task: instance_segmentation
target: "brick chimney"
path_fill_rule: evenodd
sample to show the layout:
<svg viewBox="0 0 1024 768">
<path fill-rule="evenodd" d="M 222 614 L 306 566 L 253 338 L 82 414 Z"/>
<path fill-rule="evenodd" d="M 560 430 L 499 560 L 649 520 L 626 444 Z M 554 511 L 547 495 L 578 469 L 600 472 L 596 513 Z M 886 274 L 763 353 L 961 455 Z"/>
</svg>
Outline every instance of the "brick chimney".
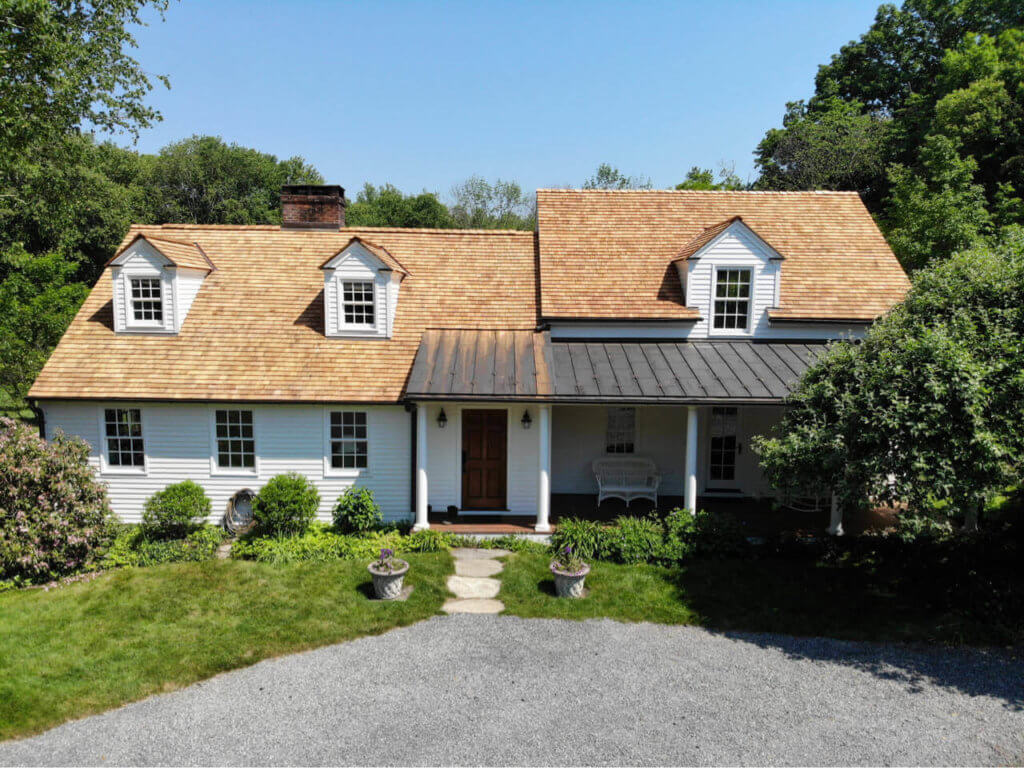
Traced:
<svg viewBox="0 0 1024 768">
<path fill-rule="evenodd" d="M 281 192 L 282 228 L 328 229 L 333 230 L 345 227 L 345 206 L 344 189 L 337 185 L 284 185 Z"/>
</svg>

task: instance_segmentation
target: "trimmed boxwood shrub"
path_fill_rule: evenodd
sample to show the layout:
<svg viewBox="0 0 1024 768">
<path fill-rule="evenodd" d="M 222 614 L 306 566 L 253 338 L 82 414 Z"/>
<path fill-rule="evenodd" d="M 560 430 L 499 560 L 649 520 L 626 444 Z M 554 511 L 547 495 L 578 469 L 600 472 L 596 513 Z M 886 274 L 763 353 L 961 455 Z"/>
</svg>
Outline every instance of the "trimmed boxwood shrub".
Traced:
<svg viewBox="0 0 1024 768">
<path fill-rule="evenodd" d="M 298 535 L 304 533 L 314 519 L 320 502 L 320 496 L 315 486 L 304 476 L 293 472 L 272 477 L 263 488 L 258 492 L 253 501 L 253 513 L 256 526 L 260 533 L 275 535 Z"/>
<path fill-rule="evenodd" d="M 89 568 L 113 534 L 113 519 L 104 488 L 95 478 L 87 462 L 89 447 L 84 441 L 58 433 L 52 442 L 43 441 L 33 428 L 8 418 L 0 418 L 0 578 L 17 582 L 35 582 L 46 581 Z"/>
<path fill-rule="evenodd" d="M 351 487 L 339 498 L 333 510 L 333 521 L 336 528 L 343 534 L 359 534 L 382 529 L 383 524 L 383 516 L 379 506 L 375 501 L 373 493 L 370 489 L 362 487 Z"/>
<path fill-rule="evenodd" d="M 169 486 L 152 495 L 145 503 L 142 519 L 142 531 L 149 539 L 179 539 L 185 537 L 212 514 L 212 505 L 201 486 L 189 479 Z"/>
</svg>

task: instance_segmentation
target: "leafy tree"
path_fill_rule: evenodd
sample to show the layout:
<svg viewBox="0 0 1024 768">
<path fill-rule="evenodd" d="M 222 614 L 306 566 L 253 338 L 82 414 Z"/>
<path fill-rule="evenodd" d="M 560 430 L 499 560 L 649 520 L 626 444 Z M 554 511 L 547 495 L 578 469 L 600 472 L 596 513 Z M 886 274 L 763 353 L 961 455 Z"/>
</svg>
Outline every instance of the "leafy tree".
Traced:
<svg viewBox="0 0 1024 768">
<path fill-rule="evenodd" d="M 652 189 L 652 184 L 649 178 L 625 175 L 618 169 L 606 163 L 602 163 L 598 167 L 594 175 L 588 178 L 583 184 L 583 189 L 619 190 L 628 189 Z"/>
<path fill-rule="evenodd" d="M 878 193 L 879 179 L 884 178 L 886 122 L 865 111 L 858 102 L 846 102 L 833 97 L 812 110 L 802 101 L 788 103 L 782 129 L 770 129 L 754 153 L 761 175 L 754 187 L 760 189 L 799 190 L 824 189 L 837 190 L 856 189 L 870 196 Z"/>
<path fill-rule="evenodd" d="M 734 169 L 723 165 L 719 170 L 717 183 L 712 169 L 703 169 L 694 165 L 687 174 L 683 182 L 676 185 L 675 190 L 699 190 L 703 191 L 726 190 L 743 190 L 747 187 L 735 173 Z"/>
<path fill-rule="evenodd" d="M 533 229 L 536 221 L 535 204 L 531 197 L 525 194 L 517 183 L 498 179 L 493 184 L 478 176 L 473 176 L 451 190 L 453 202 L 449 209 L 455 227 L 483 229 Z"/>
<path fill-rule="evenodd" d="M 366 183 L 353 202 L 348 204 L 346 212 L 346 222 L 348 226 L 376 226 L 432 228 L 451 228 L 455 225 L 446 207 L 438 199 L 436 195 L 425 191 L 417 195 L 404 195 L 399 189 L 389 184 L 379 187 Z"/>
<path fill-rule="evenodd" d="M 163 147 L 156 157 L 143 157 L 143 169 L 137 183 L 146 193 L 147 223 L 248 224 L 281 223 L 279 189 L 286 184 L 322 184 L 324 178 L 299 156 L 280 162 L 275 156 L 235 144 L 227 144 L 220 137 L 195 136 Z"/>
<path fill-rule="evenodd" d="M 159 113 L 144 103 L 144 98 L 153 86 L 149 76 L 127 51 L 137 45 L 128 25 L 141 25 L 141 10 L 150 6 L 162 14 L 167 7 L 167 0 L 106 0 L 100 3 L 84 3 L 73 0 L 1 0 L 0 5 L 0 61 L 4 70 L 0 82 L 0 169 L 8 168 L 16 158 L 51 150 L 70 133 L 85 125 L 104 132 L 126 131 L 134 135 L 160 118 Z"/>
<path fill-rule="evenodd" d="M 923 266 L 936 256 L 943 257 L 978 242 L 984 234 L 990 222 L 983 188 L 972 181 L 978 165 L 972 157 L 963 158 L 957 151 L 958 144 L 944 136 L 930 136 L 921 150 L 920 170 L 916 173 L 900 165 L 894 165 L 890 170 L 892 191 L 888 206 L 889 242 L 904 266 L 915 268 Z"/>
<path fill-rule="evenodd" d="M 76 265 L 55 251 L 36 256 L 28 253 L 21 246 L 14 246 L 0 254 L 0 388 L 15 403 L 20 402 L 54 346 L 75 314 L 88 292 L 88 286 L 73 281 Z"/>
<path fill-rule="evenodd" d="M 837 343 L 807 371 L 790 399 L 790 407 L 774 434 L 755 441 L 766 475 L 775 486 L 791 492 L 832 489 L 848 510 L 869 498 L 908 502 L 908 515 L 928 514 L 941 501 L 971 524 L 984 501 L 1006 485 L 1020 482 L 1024 465 L 1024 261 L 1024 231 L 1010 231 L 998 246 L 980 246 L 918 271 L 906 300 L 872 327 L 861 344 Z"/>
</svg>

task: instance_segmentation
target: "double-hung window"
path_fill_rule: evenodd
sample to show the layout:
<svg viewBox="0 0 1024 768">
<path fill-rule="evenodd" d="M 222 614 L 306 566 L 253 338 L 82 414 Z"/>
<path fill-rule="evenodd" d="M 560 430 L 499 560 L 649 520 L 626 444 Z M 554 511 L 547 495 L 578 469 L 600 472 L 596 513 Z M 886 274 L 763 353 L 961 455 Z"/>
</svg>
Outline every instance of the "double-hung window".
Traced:
<svg viewBox="0 0 1024 768">
<path fill-rule="evenodd" d="M 144 324 L 161 324 L 163 320 L 163 310 L 161 278 L 130 278 L 130 291 L 132 319 L 137 323 Z"/>
<path fill-rule="evenodd" d="M 633 454 L 635 449 L 636 427 L 636 413 L 633 407 L 610 407 L 607 412 L 606 452 L 610 454 Z"/>
<path fill-rule="evenodd" d="M 746 331 L 749 326 L 752 272 L 750 268 L 740 269 L 717 269 L 716 277 L 713 318 L 713 328 L 720 330 L 737 330 Z"/>
<path fill-rule="evenodd" d="M 240 469 L 246 471 L 255 471 L 255 442 L 253 422 L 253 412 L 249 410 L 219 409 L 215 411 L 215 431 L 217 466 L 221 469 Z"/>
<path fill-rule="evenodd" d="M 341 282 L 342 292 L 342 325 L 348 327 L 359 327 L 372 328 L 375 324 L 374 286 L 373 281 L 355 281 L 345 280 Z"/>
<path fill-rule="evenodd" d="M 137 408 L 104 408 L 104 426 L 106 445 L 106 464 L 108 468 L 132 468 L 145 469 L 145 454 L 142 430 L 141 410 Z"/>
<path fill-rule="evenodd" d="M 366 469 L 368 465 L 368 442 L 367 413 L 362 411 L 331 411 L 330 416 L 330 465 L 332 469 Z"/>
</svg>

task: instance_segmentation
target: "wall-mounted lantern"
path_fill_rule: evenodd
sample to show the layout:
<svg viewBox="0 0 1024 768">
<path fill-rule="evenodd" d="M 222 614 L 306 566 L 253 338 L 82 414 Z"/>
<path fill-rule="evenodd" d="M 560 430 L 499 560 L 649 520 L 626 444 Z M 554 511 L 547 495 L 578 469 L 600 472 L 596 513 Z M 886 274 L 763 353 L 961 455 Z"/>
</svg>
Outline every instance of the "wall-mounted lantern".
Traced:
<svg viewBox="0 0 1024 768">
<path fill-rule="evenodd" d="M 442 408 L 437 418 L 437 424 L 440 429 L 444 429 L 447 425 L 448 419 L 443 408 Z"/>
<path fill-rule="evenodd" d="M 532 423 L 532 419 L 528 410 L 524 410 L 521 422 L 523 429 L 530 429 Z"/>
</svg>

